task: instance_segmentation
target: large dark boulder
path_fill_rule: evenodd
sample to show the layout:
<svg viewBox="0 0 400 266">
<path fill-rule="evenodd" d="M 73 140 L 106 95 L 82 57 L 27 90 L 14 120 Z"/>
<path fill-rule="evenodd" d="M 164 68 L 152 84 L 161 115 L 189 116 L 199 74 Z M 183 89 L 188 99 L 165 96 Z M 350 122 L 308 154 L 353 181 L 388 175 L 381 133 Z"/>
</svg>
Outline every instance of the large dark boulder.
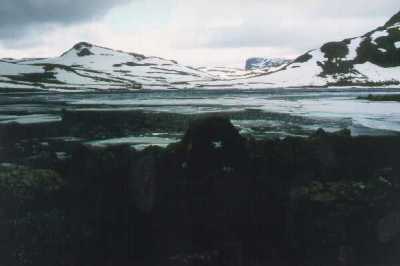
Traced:
<svg viewBox="0 0 400 266">
<path fill-rule="evenodd" d="M 185 164 L 192 172 L 196 176 L 205 174 L 203 173 L 221 170 L 226 171 L 244 170 L 246 166 L 246 160 L 247 154 L 245 146 L 245 139 L 240 135 L 238 131 L 231 123 L 229 119 L 222 117 L 208 117 L 202 119 L 196 120 L 192 122 L 182 141 L 182 144 L 186 154 L 186 160 Z"/>
<path fill-rule="evenodd" d="M 139 158 L 132 166 L 132 171 L 129 184 L 130 186 L 130 193 L 134 199 L 135 206 L 140 210 L 147 213 L 152 211 L 155 203 L 156 195 L 156 184 L 157 166 L 157 162 L 155 157 L 151 152 Z"/>
</svg>

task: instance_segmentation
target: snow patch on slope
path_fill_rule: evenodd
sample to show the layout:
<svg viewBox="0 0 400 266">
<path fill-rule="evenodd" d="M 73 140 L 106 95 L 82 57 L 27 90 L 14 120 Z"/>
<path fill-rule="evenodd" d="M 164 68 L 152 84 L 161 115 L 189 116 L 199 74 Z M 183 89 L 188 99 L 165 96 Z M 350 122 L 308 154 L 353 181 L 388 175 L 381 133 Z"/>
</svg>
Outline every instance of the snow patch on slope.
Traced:
<svg viewBox="0 0 400 266">
<path fill-rule="evenodd" d="M 358 49 L 360 45 L 365 39 L 364 37 L 359 37 L 351 40 L 350 44 L 348 46 L 349 52 L 345 58 L 345 60 L 349 60 L 347 61 L 354 60 L 357 56 L 357 49 Z"/>
<path fill-rule="evenodd" d="M 369 62 L 367 62 L 363 64 L 358 64 L 353 67 L 358 71 L 358 72 L 367 77 L 369 81 L 374 82 L 384 82 L 390 80 L 400 80 L 400 66 L 398 67 L 394 67 L 386 68 L 378 66 Z"/>
<path fill-rule="evenodd" d="M 33 73 L 42 72 L 42 68 L 35 66 L 26 65 L 21 65 L 13 63 L 3 62 L 0 61 L 0 74 L 3 75 L 17 75 L 22 74 Z"/>
<path fill-rule="evenodd" d="M 385 37 L 389 36 L 389 34 L 386 30 L 382 30 L 380 31 L 376 31 L 370 36 L 371 40 L 371 43 L 375 45 L 378 45 L 376 41 L 378 38 Z"/>
</svg>

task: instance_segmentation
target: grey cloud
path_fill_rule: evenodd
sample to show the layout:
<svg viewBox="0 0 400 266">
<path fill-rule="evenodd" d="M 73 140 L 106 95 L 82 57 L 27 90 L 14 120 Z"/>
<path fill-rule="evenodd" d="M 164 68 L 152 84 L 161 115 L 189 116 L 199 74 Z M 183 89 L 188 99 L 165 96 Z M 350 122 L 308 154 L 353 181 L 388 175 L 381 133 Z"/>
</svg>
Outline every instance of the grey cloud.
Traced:
<svg viewBox="0 0 400 266">
<path fill-rule="evenodd" d="M 376 24 L 372 21 L 367 22 L 362 20 L 357 23 L 352 21 L 346 28 L 347 20 L 323 20 L 318 23 L 307 25 L 305 21 L 296 25 L 289 25 L 283 26 L 278 24 L 274 25 L 263 25 L 245 24 L 238 27 L 215 29 L 211 32 L 207 41 L 204 45 L 208 47 L 218 48 L 261 47 L 275 47 L 305 49 L 314 48 L 324 42 L 344 39 L 361 35 L 374 28 Z"/>
<path fill-rule="evenodd" d="M 222 48 L 263 47 L 286 48 L 301 53 L 306 50 L 319 47 L 322 43 L 360 35 L 384 23 L 400 9 L 399 0 L 217 0 L 209 1 L 187 0 L 170 0 L 174 24 L 175 35 L 169 37 L 177 41 L 172 48 L 177 50 L 197 48 Z M 139 0 L 1 0 L 0 9 L 0 44 L 7 49 L 11 48 L 17 50 L 48 45 L 48 34 L 53 29 L 62 29 L 64 25 L 78 24 L 90 20 L 100 18 L 112 7 Z M 147 5 L 156 5 L 159 0 L 146 0 Z M 133 11 L 132 18 L 144 11 L 138 9 Z M 145 14 L 155 20 L 161 19 L 151 14 Z M 66 35 L 60 42 L 69 42 Z M 133 33 L 126 31 L 127 36 Z M 151 26 L 145 25 L 151 31 Z M 141 42 L 148 41 L 144 38 Z"/>
<path fill-rule="evenodd" d="M 385 18 L 389 19 L 389 17 L 400 11 L 399 0 L 337 0 L 335 1 L 321 1 L 322 4 L 317 5 L 314 11 L 314 16 L 319 14 L 322 16 L 336 18 L 350 17 L 354 18 L 356 17 L 363 18 L 361 17 L 376 18 Z"/>
<path fill-rule="evenodd" d="M 264 15 L 251 16 L 246 13 L 246 18 L 242 24 L 234 27 L 225 27 L 215 28 L 209 31 L 207 41 L 201 45 L 211 48 L 268 47 L 294 48 L 300 51 L 319 47 L 323 43 L 329 41 L 341 40 L 347 38 L 359 36 L 383 24 L 390 19 L 390 17 L 400 10 L 398 0 L 372 0 L 365 4 L 365 0 L 339 0 L 327 2 L 327 1 L 306 0 L 296 2 L 285 0 L 278 1 L 270 0 L 265 6 L 265 10 Z M 286 13 L 277 12 L 282 10 L 286 10 Z"/>
<path fill-rule="evenodd" d="M 27 34 L 32 27 L 50 23 L 61 24 L 69 24 L 78 23 L 95 18 L 97 16 L 102 16 L 111 8 L 117 5 L 126 3 L 130 0 L 2 0 L 0 6 L 0 39 L 16 39 Z"/>
</svg>

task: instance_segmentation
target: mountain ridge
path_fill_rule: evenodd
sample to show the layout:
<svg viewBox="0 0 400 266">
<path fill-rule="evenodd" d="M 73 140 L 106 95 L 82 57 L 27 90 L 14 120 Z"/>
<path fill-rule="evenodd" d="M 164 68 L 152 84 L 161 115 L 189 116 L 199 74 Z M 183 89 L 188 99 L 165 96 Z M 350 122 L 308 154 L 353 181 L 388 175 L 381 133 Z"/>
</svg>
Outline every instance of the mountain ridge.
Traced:
<svg viewBox="0 0 400 266">
<path fill-rule="evenodd" d="M 68 90 L 72 91 L 87 90 L 135 89 L 165 89 L 242 88 L 316 87 L 339 86 L 400 86 L 400 12 L 398 12 L 383 25 L 358 37 L 350 38 L 339 41 L 327 42 L 317 49 L 310 50 L 291 61 L 283 62 L 276 66 L 257 69 L 247 71 L 233 68 L 221 67 L 208 68 L 184 66 L 175 61 L 153 56 L 147 56 L 137 53 L 126 52 L 96 45 L 86 42 L 79 42 L 59 56 L 50 58 L 0 59 L 0 88 L 32 88 L 48 90 Z"/>
<path fill-rule="evenodd" d="M 269 82 L 277 84 L 296 87 L 309 86 L 317 86 L 321 87 L 330 86 L 359 86 L 400 85 L 400 12 L 398 12 L 383 26 L 377 28 L 361 36 L 323 44 L 319 49 L 310 50 L 298 57 L 290 63 L 274 72 L 264 73 L 251 82 Z M 301 70 L 296 73 L 291 69 Z M 288 78 L 292 79 L 288 82 Z"/>
</svg>

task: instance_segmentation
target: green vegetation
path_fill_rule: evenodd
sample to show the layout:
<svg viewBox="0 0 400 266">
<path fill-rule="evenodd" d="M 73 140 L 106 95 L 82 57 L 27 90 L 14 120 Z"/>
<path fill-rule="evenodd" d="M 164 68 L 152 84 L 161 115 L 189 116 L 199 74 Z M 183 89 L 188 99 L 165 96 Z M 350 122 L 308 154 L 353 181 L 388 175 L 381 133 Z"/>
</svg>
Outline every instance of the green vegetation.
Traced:
<svg viewBox="0 0 400 266">
<path fill-rule="evenodd" d="M 32 198 L 34 193 L 40 192 L 49 193 L 54 192 L 60 190 L 63 184 L 62 180 L 58 174 L 51 170 L 35 169 L 31 169 L 24 167 L 0 167 L 0 191 L 3 193 L 9 193 L 21 199 L 26 198 L 24 199 Z"/>
<path fill-rule="evenodd" d="M 340 78 L 337 82 L 329 83 L 328 82 L 327 86 L 354 86 L 371 87 L 390 86 L 396 85 L 400 85 L 400 82 L 395 80 L 382 82 L 373 82 L 369 81 L 365 82 L 361 81 L 357 82 L 354 81 L 350 78 L 342 77 L 344 78 Z"/>
<path fill-rule="evenodd" d="M 59 174 L 52 170 L 44 169 L 34 169 L 20 166 L 9 165 L 5 166 L 0 166 L 0 232 L 4 238 L 0 239 L 7 239 L 7 245 L 0 241 L 0 255 L 3 265 L 34 265 L 34 262 L 38 260 L 49 263 L 56 261 L 56 247 L 60 247 L 64 242 L 63 237 L 63 212 L 59 207 L 55 207 L 55 200 L 64 186 L 64 182 Z M 48 248 L 43 249 L 44 245 Z"/>
<path fill-rule="evenodd" d="M 371 95 L 371 94 L 367 96 L 361 96 L 357 98 L 357 99 L 373 101 L 393 101 L 400 102 L 400 96 L 399 94 L 387 95 Z"/>
</svg>

